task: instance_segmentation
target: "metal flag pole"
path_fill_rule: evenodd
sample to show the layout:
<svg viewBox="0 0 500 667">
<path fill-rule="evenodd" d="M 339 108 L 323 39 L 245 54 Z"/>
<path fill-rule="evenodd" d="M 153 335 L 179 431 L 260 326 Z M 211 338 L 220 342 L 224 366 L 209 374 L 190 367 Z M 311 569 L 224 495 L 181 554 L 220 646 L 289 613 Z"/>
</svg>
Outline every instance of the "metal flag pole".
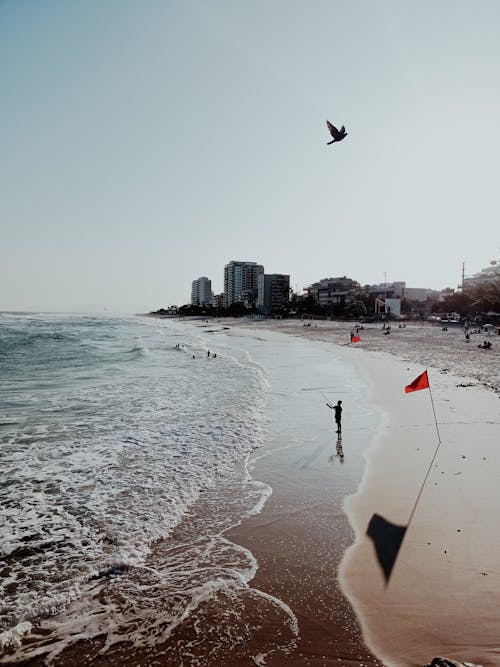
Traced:
<svg viewBox="0 0 500 667">
<path fill-rule="evenodd" d="M 405 387 L 406 393 L 428 388 L 429 390 L 438 440 L 437 446 L 422 483 L 412 509 L 406 526 L 396 525 L 375 512 L 370 520 L 366 533 L 373 541 L 378 561 L 385 578 L 385 583 L 387 587 L 401 547 L 410 524 L 413 518 L 424 488 L 435 460 L 437 456 L 441 442 L 434 405 L 427 372 L 425 371 L 410 384 Z"/>
<path fill-rule="evenodd" d="M 407 524 L 407 529 L 411 522 L 415 512 L 427 480 L 435 460 L 438 452 L 441 445 L 441 440 L 438 426 L 432 394 L 430 386 L 430 382 L 428 387 L 429 391 L 435 424 L 437 434 L 438 438 L 438 444 L 435 451 L 427 471 L 413 507 Z"/>
</svg>

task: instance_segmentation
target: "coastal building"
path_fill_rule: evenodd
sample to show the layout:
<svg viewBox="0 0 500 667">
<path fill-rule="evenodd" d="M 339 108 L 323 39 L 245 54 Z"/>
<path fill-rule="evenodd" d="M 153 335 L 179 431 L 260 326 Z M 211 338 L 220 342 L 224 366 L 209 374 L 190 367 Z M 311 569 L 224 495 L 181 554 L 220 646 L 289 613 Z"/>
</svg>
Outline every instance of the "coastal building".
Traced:
<svg viewBox="0 0 500 667">
<path fill-rule="evenodd" d="M 416 302 L 425 302 L 429 299 L 439 299 L 439 293 L 438 291 L 426 288 L 404 288 L 404 297 L 407 301 Z"/>
<path fill-rule="evenodd" d="M 284 314 L 288 312 L 289 306 L 290 282 L 290 276 L 285 274 L 262 274 L 258 275 L 258 292 L 257 305 L 260 312 L 265 315 L 278 314 Z"/>
<path fill-rule="evenodd" d="M 264 267 L 255 262 L 231 261 L 224 268 L 224 307 L 228 307 L 235 303 L 242 303 L 247 307 L 251 307 L 256 305 L 258 296 L 258 281 L 259 275 L 264 275 Z"/>
<path fill-rule="evenodd" d="M 192 281 L 191 300 L 192 305 L 206 306 L 213 305 L 214 301 L 211 285 L 211 280 L 204 276 Z"/>
<path fill-rule="evenodd" d="M 397 281 L 399 282 L 384 283 L 368 286 L 368 292 L 374 297 L 374 311 L 375 315 L 391 315 L 398 318 L 402 315 L 408 316 L 412 314 L 426 314 L 431 311 L 432 304 L 439 300 L 440 296 L 440 292 L 427 288 L 407 287 L 405 281 Z"/>
<path fill-rule="evenodd" d="M 312 296 L 318 303 L 329 311 L 333 311 L 338 308 L 344 308 L 351 300 L 352 296 L 355 291 L 360 289 L 359 283 L 352 279 L 344 276 L 333 278 L 325 278 L 309 286 L 304 288 L 308 296 Z"/>
<path fill-rule="evenodd" d="M 462 285 L 463 289 L 467 289 L 469 287 L 475 287 L 480 285 L 500 283 L 500 261 L 492 260 L 489 266 L 483 269 L 477 273 L 471 276 L 465 277 L 463 279 Z"/>
<path fill-rule="evenodd" d="M 375 305 L 375 313 L 380 314 L 382 313 L 388 316 L 399 317 L 401 316 L 401 298 L 387 298 L 383 300 L 376 298 Z"/>
<path fill-rule="evenodd" d="M 405 281 L 381 283 L 369 286 L 369 291 L 375 298 L 375 314 L 385 313 L 389 313 L 397 317 L 401 315 L 403 305 L 406 313 L 410 312 L 409 308 L 418 307 L 420 311 L 426 303 L 430 309 L 431 304 L 439 299 L 439 292 L 428 288 L 417 288 L 407 287 Z"/>
<path fill-rule="evenodd" d="M 377 284 L 369 285 L 369 291 L 377 298 L 399 298 L 401 299 L 405 297 L 406 282 L 402 281 L 396 282 L 386 282 Z"/>
</svg>

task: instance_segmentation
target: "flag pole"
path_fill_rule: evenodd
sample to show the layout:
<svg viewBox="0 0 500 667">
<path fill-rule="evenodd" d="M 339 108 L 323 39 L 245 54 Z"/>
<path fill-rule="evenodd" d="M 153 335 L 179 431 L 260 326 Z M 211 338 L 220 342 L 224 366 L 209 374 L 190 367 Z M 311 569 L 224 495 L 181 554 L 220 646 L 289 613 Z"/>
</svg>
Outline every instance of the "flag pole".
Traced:
<svg viewBox="0 0 500 667">
<path fill-rule="evenodd" d="M 431 389 L 429 383 L 428 387 L 429 391 L 435 424 L 437 434 L 438 438 L 438 444 L 435 451 L 427 471 L 413 507 L 407 524 L 407 528 L 408 528 L 412 520 L 425 485 L 437 455 L 439 449 L 441 445 L 441 440 L 437 421 Z"/>
<path fill-rule="evenodd" d="M 429 392 L 434 418 L 436 430 L 438 438 L 439 445 L 441 444 L 441 440 L 435 411 L 434 403 L 431 390 L 430 383 L 429 384 Z"/>
<path fill-rule="evenodd" d="M 438 443 L 413 506 L 406 526 L 400 526 L 392 523 L 375 513 L 370 520 L 366 533 L 373 541 L 377 558 L 385 577 L 385 585 L 389 585 L 390 577 L 406 534 L 413 518 L 420 499 L 441 445 L 441 441 L 427 370 L 405 387 L 405 392 L 408 393 L 428 388 L 430 396 L 438 439 Z"/>
</svg>

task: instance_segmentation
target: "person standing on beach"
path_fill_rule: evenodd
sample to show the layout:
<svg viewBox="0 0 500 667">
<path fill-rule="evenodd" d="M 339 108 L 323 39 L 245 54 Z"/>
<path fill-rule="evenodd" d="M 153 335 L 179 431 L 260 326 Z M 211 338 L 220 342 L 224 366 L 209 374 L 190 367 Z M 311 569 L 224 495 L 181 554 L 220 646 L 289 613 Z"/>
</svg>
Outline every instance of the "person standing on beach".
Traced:
<svg viewBox="0 0 500 667">
<path fill-rule="evenodd" d="M 334 408 L 335 414 L 335 420 L 337 427 L 337 433 L 340 434 L 341 432 L 341 425 L 342 405 L 342 401 L 338 400 L 337 404 Z"/>
<path fill-rule="evenodd" d="M 334 406 L 333 406 L 328 403 L 326 404 L 327 406 L 335 411 L 335 420 L 337 427 L 337 433 L 340 434 L 341 432 L 341 425 L 342 405 L 342 401 L 338 400 L 336 405 Z"/>
</svg>

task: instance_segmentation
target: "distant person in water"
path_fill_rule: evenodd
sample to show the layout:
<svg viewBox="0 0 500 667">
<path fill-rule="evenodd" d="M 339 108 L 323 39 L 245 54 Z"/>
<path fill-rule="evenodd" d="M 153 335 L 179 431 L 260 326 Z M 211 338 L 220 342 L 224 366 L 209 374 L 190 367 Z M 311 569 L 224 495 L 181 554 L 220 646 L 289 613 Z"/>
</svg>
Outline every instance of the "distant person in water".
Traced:
<svg viewBox="0 0 500 667">
<path fill-rule="evenodd" d="M 337 428 L 337 433 L 340 434 L 341 432 L 341 425 L 342 405 L 342 401 L 338 400 L 337 404 L 334 406 L 328 403 L 326 404 L 327 406 L 335 411 L 335 420 Z"/>
</svg>

